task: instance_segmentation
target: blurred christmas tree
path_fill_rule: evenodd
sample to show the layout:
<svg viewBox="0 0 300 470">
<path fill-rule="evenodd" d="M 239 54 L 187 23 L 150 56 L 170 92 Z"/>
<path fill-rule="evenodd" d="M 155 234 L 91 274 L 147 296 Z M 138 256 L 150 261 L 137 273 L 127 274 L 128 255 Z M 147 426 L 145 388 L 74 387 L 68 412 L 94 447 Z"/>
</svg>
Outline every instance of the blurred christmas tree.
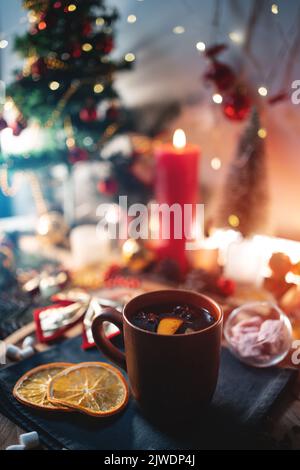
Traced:
<svg viewBox="0 0 300 470">
<path fill-rule="evenodd" d="M 118 16 L 116 11 L 108 10 L 103 0 L 86 0 L 82 1 L 60 0 L 24 0 L 23 5 L 29 12 L 30 29 L 26 34 L 16 39 L 15 49 L 25 58 L 24 68 L 16 72 L 16 79 L 7 89 L 6 115 L 0 116 L 0 130 L 9 131 L 2 140 L 2 152 L 0 152 L 0 162 L 13 169 L 25 169 L 63 162 L 69 164 L 98 158 L 103 144 L 118 133 L 126 130 L 126 121 L 125 113 L 120 107 L 117 94 L 113 87 L 114 72 L 128 66 L 126 62 L 116 63 L 109 58 L 114 46 L 114 26 Z"/>
<path fill-rule="evenodd" d="M 245 131 L 240 140 L 236 156 L 229 169 L 222 195 L 222 202 L 219 215 L 218 226 L 234 228 L 240 231 L 244 237 L 249 236 L 255 233 L 262 233 L 266 227 L 267 219 L 267 186 L 265 154 L 265 130 L 261 127 L 258 111 L 254 110 Z"/>
</svg>

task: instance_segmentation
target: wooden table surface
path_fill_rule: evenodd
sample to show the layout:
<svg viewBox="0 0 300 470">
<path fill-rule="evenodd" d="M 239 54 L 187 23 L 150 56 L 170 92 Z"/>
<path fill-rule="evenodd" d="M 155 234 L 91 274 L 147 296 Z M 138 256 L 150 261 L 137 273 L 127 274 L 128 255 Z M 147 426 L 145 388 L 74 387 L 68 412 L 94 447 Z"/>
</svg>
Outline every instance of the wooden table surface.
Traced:
<svg viewBox="0 0 300 470">
<path fill-rule="evenodd" d="M 271 413 L 267 418 L 265 427 L 266 433 L 271 435 L 279 443 L 290 449 L 300 449 L 300 369 L 293 383 L 287 389 L 274 405 Z M 0 450 L 4 450 L 8 445 L 18 444 L 18 437 L 23 431 L 16 426 L 16 425 L 0 414 Z M 15 333 L 4 341 L 8 344 L 20 344 L 25 337 L 34 333 L 35 329 L 33 322 Z M 67 332 L 66 336 L 73 337 L 81 332 L 81 325 L 78 325 Z M 37 351 L 43 351 L 48 347 L 39 343 L 36 347 Z"/>
</svg>

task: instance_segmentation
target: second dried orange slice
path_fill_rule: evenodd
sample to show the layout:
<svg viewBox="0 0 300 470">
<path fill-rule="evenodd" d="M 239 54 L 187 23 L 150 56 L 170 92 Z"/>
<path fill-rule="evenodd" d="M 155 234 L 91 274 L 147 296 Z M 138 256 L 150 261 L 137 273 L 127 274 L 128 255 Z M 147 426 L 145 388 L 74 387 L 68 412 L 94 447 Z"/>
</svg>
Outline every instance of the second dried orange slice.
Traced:
<svg viewBox="0 0 300 470">
<path fill-rule="evenodd" d="M 128 387 L 125 379 L 118 369 L 108 364 L 99 362 L 93 362 L 89 363 L 82 363 L 69 368 L 61 372 L 53 378 L 48 387 L 48 400 L 55 405 L 66 406 L 89 415 L 97 417 L 108 417 L 121 411 L 126 405 L 128 401 Z"/>
</svg>

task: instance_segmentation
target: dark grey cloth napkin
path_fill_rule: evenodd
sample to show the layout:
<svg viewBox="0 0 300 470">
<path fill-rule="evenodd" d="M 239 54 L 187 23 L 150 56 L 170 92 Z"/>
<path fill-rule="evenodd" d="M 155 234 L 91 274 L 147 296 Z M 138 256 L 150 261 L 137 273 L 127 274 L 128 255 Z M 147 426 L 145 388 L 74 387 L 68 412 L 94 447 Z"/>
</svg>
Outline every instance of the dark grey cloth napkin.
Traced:
<svg viewBox="0 0 300 470">
<path fill-rule="evenodd" d="M 257 439 L 264 418 L 277 398 L 293 375 L 292 371 L 281 369 L 255 369 L 241 364 L 226 349 L 222 349 L 221 367 L 217 389 L 212 403 L 203 413 L 202 419 L 193 423 L 189 421 L 178 426 L 172 424 L 158 425 L 150 422 L 143 416 L 132 398 L 126 410 L 113 418 L 101 420 L 74 413 L 42 412 L 23 406 L 14 399 L 11 392 L 17 379 L 27 371 L 41 364 L 60 361 L 73 363 L 99 360 L 106 361 L 97 350 L 82 351 L 81 346 L 81 338 L 75 338 L 64 342 L 43 353 L 37 354 L 31 358 L 9 367 L 0 370 L 0 411 L 25 430 L 36 430 L 40 435 L 42 443 L 50 449 L 95 450 L 154 450 L 241 449 L 255 448 L 260 445 Z"/>
</svg>

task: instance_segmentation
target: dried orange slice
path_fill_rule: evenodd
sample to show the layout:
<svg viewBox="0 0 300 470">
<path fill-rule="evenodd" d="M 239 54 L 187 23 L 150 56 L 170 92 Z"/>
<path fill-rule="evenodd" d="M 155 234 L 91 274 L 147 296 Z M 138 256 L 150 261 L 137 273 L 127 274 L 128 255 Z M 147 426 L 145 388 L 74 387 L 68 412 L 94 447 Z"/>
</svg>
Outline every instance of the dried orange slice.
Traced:
<svg viewBox="0 0 300 470">
<path fill-rule="evenodd" d="M 52 363 L 50 364 L 46 364 L 35 368 L 29 371 L 20 378 L 13 389 L 13 394 L 16 399 L 23 404 L 37 409 L 48 410 L 54 410 L 71 411 L 64 406 L 51 404 L 48 399 L 47 396 L 48 385 L 54 376 L 73 364 L 67 363 Z"/>
<path fill-rule="evenodd" d="M 172 335 L 176 333 L 176 332 L 180 327 L 183 323 L 183 320 L 169 317 L 170 318 L 165 318 L 161 320 L 158 326 L 157 332 L 158 334 L 167 335 Z"/>
<path fill-rule="evenodd" d="M 99 362 L 92 362 L 88 363 L 82 363 L 69 368 L 61 372 L 52 379 L 48 386 L 48 398 L 54 405 L 64 405 L 78 411 L 97 417 L 107 417 L 119 412 L 125 407 L 128 401 L 128 387 L 124 377 L 116 368 L 108 364 Z"/>
</svg>

